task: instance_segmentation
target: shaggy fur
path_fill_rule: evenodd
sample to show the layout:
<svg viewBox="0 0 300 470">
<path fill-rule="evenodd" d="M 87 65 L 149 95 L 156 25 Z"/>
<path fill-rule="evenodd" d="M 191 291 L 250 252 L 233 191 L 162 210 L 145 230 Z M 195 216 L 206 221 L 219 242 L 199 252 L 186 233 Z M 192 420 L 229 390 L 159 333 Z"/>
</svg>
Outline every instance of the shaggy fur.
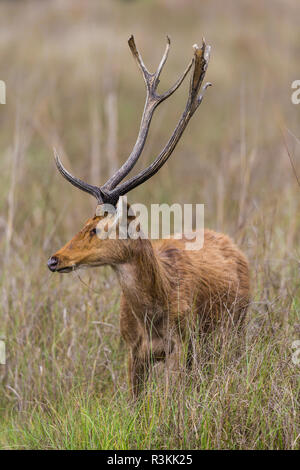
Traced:
<svg viewBox="0 0 300 470">
<path fill-rule="evenodd" d="M 158 361 L 166 361 L 176 355 L 183 338 L 187 337 L 192 323 L 203 332 L 215 327 L 223 321 L 228 319 L 233 323 L 242 323 L 249 301 L 250 292 L 248 263 L 245 257 L 228 236 L 208 230 L 205 231 L 203 248 L 197 251 L 185 251 L 185 240 L 169 239 L 155 242 L 145 239 L 130 240 L 112 239 L 100 240 L 95 233 L 95 228 L 103 218 L 95 216 L 87 222 L 82 230 L 66 245 L 53 256 L 58 260 L 56 271 L 67 272 L 83 266 L 111 265 L 116 273 L 122 290 L 120 327 L 121 333 L 129 348 L 129 382 L 133 397 L 138 395 L 149 372 L 150 365 Z"/>
</svg>

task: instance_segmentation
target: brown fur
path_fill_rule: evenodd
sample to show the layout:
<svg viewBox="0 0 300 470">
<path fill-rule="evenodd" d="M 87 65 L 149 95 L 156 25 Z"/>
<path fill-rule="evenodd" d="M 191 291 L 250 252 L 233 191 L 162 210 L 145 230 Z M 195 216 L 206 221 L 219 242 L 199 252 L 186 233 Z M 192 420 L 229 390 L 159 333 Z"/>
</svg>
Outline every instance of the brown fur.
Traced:
<svg viewBox="0 0 300 470">
<path fill-rule="evenodd" d="M 245 257 L 228 236 L 205 229 L 203 249 L 188 252 L 184 248 L 185 240 L 170 239 L 153 242 L 145 239 L 131 240 L 101 240 L 91 232 L 101 218 L 96 216 L 87 222 L 83 229 L 66 245 L 54 255 L 59 259 L 58 270 L 73 267 L 111 265 L 118 277 L 122 291 L 121 302 L 121 316 L 120 321 L 121 333 L 129 348 L 129 382 L 133 396 L 137 396 L 149 371 L 150 364 L 156 361 L 165 361 L 178 351 L 182 338 L 187 336 L 190 324 L 194 322 L 204 332 L 214 327 L 227 318 L 234 323 L 241 322 L 248 306 L 250 293 L 248 263 Z"/>
</svg>

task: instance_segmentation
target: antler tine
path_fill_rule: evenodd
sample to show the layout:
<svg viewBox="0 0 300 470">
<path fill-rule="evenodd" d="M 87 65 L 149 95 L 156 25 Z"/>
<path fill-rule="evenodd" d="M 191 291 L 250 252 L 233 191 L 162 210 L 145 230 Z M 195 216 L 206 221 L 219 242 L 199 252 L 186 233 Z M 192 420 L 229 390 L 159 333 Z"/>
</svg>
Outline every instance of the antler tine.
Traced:
<svg viewBox="0 0 300 470">
<path fill-rule="evenodd" d="M 148 71 L 136 46 L 133 35 L 131 36 L 128 42 L 132 53 L 143 75 L 147 89 L 147 95 L 139 132 L 137 140 L 131 153 L 127 160 L 122 166 L 102 187 L 106 192 L 110 192 L 125 178 L 135 165 L 143 150 L 150 126 L 154 111 L 155 111 L 156 107 L 175 92 L 181 84 L 188 73 L 193 63 L 192 60 L 190 63 L 174 85 L 166 92 L 160 95 L 156 93 L 157 87 L 159 83 L 159 78 L 164 65 L 167 59 L 171 42 L 169 36 L 167 36 L 167 43 L 165 51 L 156 72 L 152 74 Z"/>
<path fill-rule="evenodd" d="M 175 83 L 169 90 L 164 93 L 160 95 L 161 102 L 169 97 L 177 90 L 184 80 L 186 76 L 189 72 L 193 64 L 193 59 L 192 59 L 181 76 L 178 79 Z"/>
<path fill-rule="evenodd" d="M 54 153 L 54 156 L 56 165 L 59 171 L 66 180 L 76 187 L 92 195 L 97 199 L 100 204 L 104 202 L 105 196 L 103 197 L 101 190 L 97 187 L 84 182 L 81 180 L 75 177 L 70 173 L 66 170 L 62 164 L 58 154 L 55 148 L 53 149 Z"/>
<path fill-rule="evenodd" d="M 170 38 L 167 34 L 167 43 L 165 51 L 160 63 L 155 74 L 156 80 L 158 85 L 161 72 L 167 60 L 170 48 L 171 42 Z"/>
<path fill-rule="evenodd" d="M 199 90 L 203 81 L 209 62 L 210 56 L 211 47 L 207 45 L 203 37 L 201 50 L 196 43 L 193 45 L 194 53 L 194 70 L 191 79 L 190 86 L 189 99 L 191 102 L 191 110 L 193 114 L 202 101 L 203 97 L 202 95 L 198 96 Z M 206 88 L 212 84 L 207 82 L 203 90 L 205 93 Z"/>
<path fill-rule="evenodd" d="M 150 178 L 160 169 L 170 156 L 184 131 L 190 119 L 202 101 L 206 90 L 211 83 L 206 83 L 202 89 L 202 93 L 198 96 L 199 91 L 205 75 L 209 61 L 210 55 L 210 46 L 206 46 L 204 39 L 201 50 L 197 45 L 192 46 L 194 47 L 193 72 L 191 78 L 190 87 L 186 107 L 174 131 L 166 145 L 162 151 L 151 165 L 132 178 L 121 184 L 112 191 L 112 194 L 118 194 L 118 197 L 125 194 Z"/>
<path fill-rule="evenodd" d="M 131 35 L 128 41 L 129 46 L 133 56 L 137 63 L 141 71 L 143 76 L 147 86 L 149 79 L 151 75 L 149 71 L 147 69 L 139 52 L 137 48 L 135 42 L 134 37 L 135 36 Z"/>
</svg>

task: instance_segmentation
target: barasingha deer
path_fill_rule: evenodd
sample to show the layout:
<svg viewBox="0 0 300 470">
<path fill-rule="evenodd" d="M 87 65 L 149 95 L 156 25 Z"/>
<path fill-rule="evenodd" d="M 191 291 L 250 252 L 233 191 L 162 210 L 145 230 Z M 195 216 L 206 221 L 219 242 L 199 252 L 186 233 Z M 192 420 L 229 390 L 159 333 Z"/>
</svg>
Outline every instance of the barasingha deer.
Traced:
<svg viewBox="0 0 300 470">
<path fill-rule="evenodd" d="M 189 251 L 185 249 L 185 240 L 173 238 L 153 241 L 140 237 L 136 239 L 120 237 L 118 230 L 115 239 L 99 235 L 100 226 L 107 232 L 114 223 L 118 227 L 117 215 L 97 211 L 95 216 L 89 219 L 79 233 L 48 260 L 49 270 L 61 273 L 66 273 L 84 267 L 111 266 L 117 275 L 122 291 L 120 306 L 120 326 L 121 334 L 129 348 L 128 368 L 130 388 L 134 397 L 138 395 L 153 363 L 164 361 L 166 365 L 178 351 L 190 325 L 194 320 L 203 333 L 226 319 L 234 324 L 243 320 L 249 301 L 249 274 L 247 259 L 228 236 L 208 230 L 204 230 L 204 244 L 200 250 Z M 89 184 L 71 175 L 63 166 L 55 151 L 55 159 L 58 170 L 71 184 L 95 197 L 99 208 L 108 204 L 116 207 L 120 197 L 152 177 L 169 158 L 188 123 L 202 101 L 204 92 L 209 84 L 202 86 L 209 59 L 210 47 L 203 42 L 202 47 L 194 46 L 194 57 L 182 75 L 170 89 L 161 95 L 157 91 L 160 75 L 167 58 L 170 46 L 169 37 L 163 57 L 155 73 L 150 73 L 145 66 L 132 35 L 129 40 L 129 46 L 145 81 L 147 93 L 145 105 L 137 140 L 127 161 L 100 187 Z M 191 78 L 186 106 L 172 135 L 164 148 L 150 166 L 127 180 L 123 181 L 134 166 L 142 153 L 153 114 L 158 105 L 173 94 L 181 84 L 191 69 Z M 128 224 L 135 218 L 128 212 Z"/>
</svg>

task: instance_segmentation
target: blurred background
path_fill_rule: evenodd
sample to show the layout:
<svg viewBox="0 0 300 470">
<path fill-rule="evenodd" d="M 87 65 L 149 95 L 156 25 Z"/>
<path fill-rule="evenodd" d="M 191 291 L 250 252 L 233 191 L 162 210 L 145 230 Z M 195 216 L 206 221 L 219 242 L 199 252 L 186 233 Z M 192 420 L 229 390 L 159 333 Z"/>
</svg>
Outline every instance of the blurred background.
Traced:
<svg viewBox="0 0 300 470">
<path fill-rule="evenodd" d="M 204 202 L 206 207 L 206 224 L 227 231 L 238 229 L 246 220 L 249 228 L 253 211 L 257 214 L 263 208 L 266 217 L 270 206 L 275 207 L 294 189 L 297 204 L 297 189 L 280 127 L 285 129 L 291 152 L 297 152 L 299 109 L 291 101 L 291 82 L 298 78 L 298 61 L 299 43 L 297 31 L 298 3 L 293 1 L 232 2 L 178 0 L 54 1 L 49 2 L 27 1 L 1 1 L 1 79 L 7 83 L 7 104 L 1 106 L 1 226 L 3 230 L 10 198 L 14 205 L 12 217 L 23 242 L 30 226 L 30 239 L 44 236 L 43 231 L 50 233 L 54 216 L 57 226 L 51 242 L 52 247 L 60 243 L 59 236 L 70 234 L 93 210 L 94 202 L 61 179 L 53 164 L 52 147 L 57 146 L 67 167 L 77 175 L 95 184 L 103 183 L 112 171 L 127 158 L 136 139 L 145 97 L 144 83 L 129 51 L 127 40 L 132 32 L 149 70 L 155 70 L 164 50 L 166 33 L 172 38 L 171 53 L 159 87 L 164 90 L 177 79 L 192 56 L 192 45 L 204 37 L 212 47 L 212 56 L 206 78 L 213 84 L 171 159 L 154 179 L 130 194 L 130 201 L 153 202 Z M 137 168 L 146 166 L 159 152 L 173 130 L 184 107 L 189 81 L 157 110 L 144 153 Z M 291 140 L 287 128 L 296 136 Z M 63 217 L 63 223 L 57 223 L 59 217 Z"/>
<path fill-rule="evenodd" d="M 192 45 L 205 39 L 213 47 L 206 77 L 214 86 L 207 90 L 204 101 L 190 123 L 171 158 L 155 177 L 129 194 L 129 202 L 156 203 L 205 203 L 205 226 L 231 235 L 250 258 L 254 302 L 250 315 L 254 325 L 266 321 L 266 312 L 274 330 L 294 332 L 296 321 L 289 316 L 298 293 L 299 257 L 300 189 L 296 177 L 300 172 L 300 107 L 291 103 L 291 83 L 300 77 L 299 65 L 300 49 L 299 25 L 300 3 L 296 0 L 246 0 L 221 2 L 216 0 L 85 0 L 19 1 L 0 1 L 0 79 L 6 82 L 6 105 L 0 105 L 0 278 L 1 282 L 0 331 L 7 339 L 7 365 L 0 370 L 3 386 L 0 392 L 0 401 L 6 410 L 11 406 L 23 411 L 34 403 L 53 399 L 77 380 L 91 388 L 113 390 L 117 385 L 126 388 L 123 371 L 124 353 L 119 344 L 118 315 L 119 288 L 110 271 L 96 269 L 79 275 L 59 276 L 49 273 L 46 264 L 48 257 L 73 236 L 95 209 L 95 200 L 64 181 L 55 168 L 52 147 L 56 146 L 66 167 L 75 175 L 94 184 L 103 184 L 112 172 L 127 158 L 136 140 L 145 98 L 144 83 L 128 48 L 127 40 L 132 33 L 146 65 L 152 72 L 157 66 L 165 47 L 167 33 L 172 41 L 169 58 L 161 77 L 160 90 L 166 90 L 183 71 L 192 56 Z M 187 80 L 177 92 L 156 110 L 144 153 L 133 173 L 153 161 L 169 138 L 185 105 L 188 86 Z"/>
</svg>

